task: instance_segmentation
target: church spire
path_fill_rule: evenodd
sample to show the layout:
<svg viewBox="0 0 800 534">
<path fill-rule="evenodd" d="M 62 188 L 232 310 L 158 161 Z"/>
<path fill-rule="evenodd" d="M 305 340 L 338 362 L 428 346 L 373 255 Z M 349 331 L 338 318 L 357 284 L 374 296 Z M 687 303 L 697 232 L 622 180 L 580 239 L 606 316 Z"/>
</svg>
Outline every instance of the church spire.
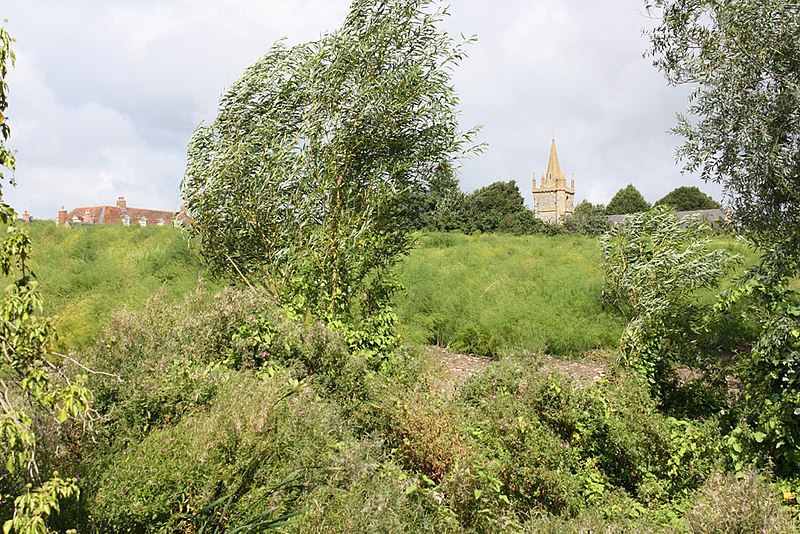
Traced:
<svg viewBox="0 0 800 534">
<path fill-rule="evenodd" d="M 546 179 L 548 183 L 561 182 L 562 180 L 565 184 L 565 177 L 560 167 L 557 154 L 555 141 L 555 137 L 553 135 L 550 152 L 548 165 L 546 173 Z"/>
</svg>

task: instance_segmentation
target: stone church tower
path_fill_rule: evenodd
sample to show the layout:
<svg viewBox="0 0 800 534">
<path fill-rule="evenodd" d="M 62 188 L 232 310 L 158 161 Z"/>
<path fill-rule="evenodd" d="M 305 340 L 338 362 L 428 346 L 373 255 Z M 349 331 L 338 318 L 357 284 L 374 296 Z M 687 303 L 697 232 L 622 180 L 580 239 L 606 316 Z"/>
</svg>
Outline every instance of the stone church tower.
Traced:
<svg viewBox="0 0 800 534">
<path fill-rule="evenodd" d="M 568 188 L 565 176 L 560 167 L 556 150 L 555 139 L 553 138 L 551 146 L 547 170 L 541 179 L 541 186 L 537 187 L 536 178 L 534 174 L 533 184 L 534 216 L 546 222 L 559 224 L 563 223 L 565 216 L 574 213 L 574 177 Z"/>
</svg>

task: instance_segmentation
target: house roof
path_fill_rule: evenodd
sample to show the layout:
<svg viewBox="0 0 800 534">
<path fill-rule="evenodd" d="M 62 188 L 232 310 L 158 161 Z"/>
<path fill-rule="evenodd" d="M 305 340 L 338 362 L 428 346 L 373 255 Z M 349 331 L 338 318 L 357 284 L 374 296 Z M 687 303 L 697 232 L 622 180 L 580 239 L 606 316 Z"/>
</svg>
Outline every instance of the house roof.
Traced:
<svg viewBox="0 0 800 534">
<path fill-rule="evenodd" d="M 72 221 L 76 217 L 83 222 L 87 219 L 87 215 L 92 218 L 94 223 L 101 224 L 121 224 L 125 216 L 129 217 L 130 221 L 137 222 L 143 218 L 150 223 L 154 223 L 159 220 L 163 220 L 165 224 L 171 224 L 179 213 L 171 211 L 157 210 L 137 208 L 121 208 L 117 206 L 89 206 L 72 209 L 67 215 L 67 221 Z M 187 216 L 182 214 L 184 219 Z"/>
</svg>

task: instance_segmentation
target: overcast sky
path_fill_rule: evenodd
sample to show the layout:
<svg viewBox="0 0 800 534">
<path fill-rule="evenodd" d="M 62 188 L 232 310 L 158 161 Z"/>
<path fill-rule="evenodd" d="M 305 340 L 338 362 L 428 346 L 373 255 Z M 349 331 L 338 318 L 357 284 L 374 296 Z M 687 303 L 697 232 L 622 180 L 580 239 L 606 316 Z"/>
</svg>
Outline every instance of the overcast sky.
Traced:
<svg viewBox="0 0 800 534">
<path fill-rule="evenodd" d="M 114 203 L 117 196 L 126 196 L 129 206 L 177 210 L 188 141 L 198 123 L 213 120 L 220 95 L 279 38 L 286 37 L 290 45 L 310 40 L 341 25 L 350 2 L 342 0 L 4 0 L 0 15 L 16 42 L 17 63 L 8 78 L 10 90 L 7 118 L 12 129 L 11 147 L 17 151 L 17 188 L 4 188 L 5 197 L 19 210 L 29 209 L 36 218 L 54 218 L 61 203 L 68 208 Z M 479 140 L 489 144 L 483 154 L 463 162 L 460 174 L 462 189 L 470 191 L 498 180 L 516 180 L 530 206 L 531 178 L 544 172 L 554 128 L 562 170 L 575 178 L 577 200 L 607 203 L 617 190 L 632 182 L 651 203 L 679 185 L 696 185 L 719 200 L 719 188 L 682 174 L 673 154 L 679 139 L 669 133 L 677 112 L 685 108 L 687 88 L 671 89 L 643 55 L 647 42 L 640 32 L 653 23 L 643 14 L 643 0 L 497 0 L 453 0 L 445 27 L 452 33 L 478 36 L 455 75 L 454 84 L 461 97 L 462 127 L 483 126 Z"/>
</svg>

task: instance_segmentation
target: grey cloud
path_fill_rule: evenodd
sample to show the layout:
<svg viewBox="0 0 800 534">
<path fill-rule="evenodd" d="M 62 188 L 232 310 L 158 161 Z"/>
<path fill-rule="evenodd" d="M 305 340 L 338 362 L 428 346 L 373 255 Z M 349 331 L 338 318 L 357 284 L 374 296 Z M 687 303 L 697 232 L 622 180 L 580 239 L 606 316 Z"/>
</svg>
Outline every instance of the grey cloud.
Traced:
<svg viewBox="0 0 800 534">
<path fill-rule="evenodd" d="M 112 202 L 117 194 L 126 194 L 130 204 L 169 209 L 177 206 L 187 140 L 199 122 L 212 120 L 221 93 L 278 39 L 287 36 L 289 45 L 312 39 L 342 23 L 349 2 L 342 0 L 274 0 L 74 1 L 11 2 L 0 15 L 11 19 L 8 28 L 18 40 L 19 64 L 10 77 L 13 147 L 19 150 L 18 188 L 5 196 L 26 209 L 30 201 L 38 217 L 53 217 L 60 202 L 72 205 Z M 446 26 L 454 35 L 476 33 L 479 39 L 456 72 L 454 82 L 461 97 L 463 126 L 485 125 L 479 139 L 490 144 L 484 154 L 462 162 L 462 188 L 471 190 L 497 180 L 517 179 L 530 204 L 530 177 L 544 171 L 552 128 L 556 128 L 562 167 L 575 175 L 579 198 L 606 203 L 617 189 L 633 181 L 651 202 L 678 185 L 692 184 L 718 196 L 720 189 L 681 175 L 672 155 L 678 140 L 665 132 L 674 124 L 674 113 L 684 107 L 686 91 L 670 89 L 641 55 L 646 45 L 640 30 L 652 22 L 641 15 L 642 5 L 639 0 L 610 0 L 602 3 L 577 0 L 506 0 L 496 3 L 479 0 L 460 0 L 452 4 Z"/>
</svg>

